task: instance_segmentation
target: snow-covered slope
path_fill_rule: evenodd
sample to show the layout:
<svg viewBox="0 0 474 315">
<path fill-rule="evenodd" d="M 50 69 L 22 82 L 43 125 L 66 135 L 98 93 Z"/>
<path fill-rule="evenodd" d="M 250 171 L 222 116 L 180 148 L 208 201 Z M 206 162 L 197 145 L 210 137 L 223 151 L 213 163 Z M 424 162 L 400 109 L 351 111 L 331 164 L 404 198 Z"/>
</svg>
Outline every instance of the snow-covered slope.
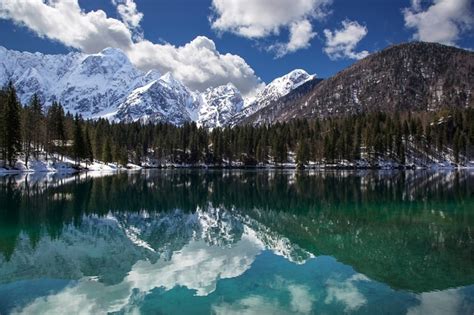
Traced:
<svg viewBox="0 0 474 315">
<path fill-rule="evenodd" d="M 117 112 L 114 117 L 116 120 L 129 122 L 134 121 L 151 122 L 155 123 L 160 122 L 168 122 L 179 125 L 193 120 L 196 104 L 199 100 L 196 94 L 190 91 L 180 82 L 175 79 L 170 72 L 162 77 L 134 90 L 119 107 Z"/>
<path fill-rule="evenodd" d="M 293 90 L 315 77 L 314 75 L 310 75 L 305 71 L 301 69 L 296 69 L 287 74 L 274 80 L 256 95 L 255 99 L 244 107 L 242 111 L 235 116 L 232 120 L 232 124 L 236 124 L 242 119 L 266 107 L 275 101 L 291 92 Z"/>
<path fill-rule="evenodd" d="M 233 116 L 241 111 L 244 103 L 244 101 L 241 94 L 233 84 L 229 83 L 230 84 L 208 89 L 202 94 L 202 103 L 200 107 L 198 118 L 198 123 L 203 126 L 211 128 L 225 126 Z"/>
<path fill-rule="evenodd" d="M 67 105 L 68 109 L 74 112 L 78 112 L 88 117 L 102 117 L 114 111 L 134 89 L 145 84 L 147 80 L 153 79 L 135 68 L 124 53 L 117 49 L 108 48 L 97 54 L 85 56 L 79 64 L 66 74 L 54 91 L 54 95 L 62 102 Z"/>
<path fill-rule="evenodd" d="M 104 117 L 114 112 L 117 108 L 134 89 L 145 84 L 149 81 L 156 78 L 156 74 L 147 74 L 135 68 L 124 53 L 118 49 L 108 48 L 97 54 L 88 55 L 80 53 L 70 53 L 66 55 L 46 55 L 38 53 L 19 52 L 7 50 L 3 46 L 0 50 L 0 84 L 5 85 L 10 79 L 14 83 L 22 103 L 26 104 L 34 93 L 38 93 L 47 106 L 54 100 L 60 101 L 64 105 L 66 110 L 75 113 L 79 113 L 88 118 Z"/>
<path fill-rule="evenodd" d="M 121 49 L 108 48 L 97 54 L 86 54 L 74 52 L 64 55 L 48 55 L 39 53 L 17 52 L 0 47 L 0 85 L 6 85 L 10 80 L 14 83 L 22 103 L 27 104 L 34 93 L 38 94 L 47 107 L 55 100 L 61 102 L 67 112 L 80 113 L 83 117 L 95 119 L 103 117 L 115 121 L 167 122 L 179 125 L 193 121 L 199 125 L 211 128 L 225 126 L 234 123 L 266 106 L 312 78 L 309 74 L 302 70 L 295 70 L 280 78 L 276 79 L 264 88 L 251 103 L 244 105 L 243 96 L 232 83 L 217 87 L 211 87 L 202 93 L 190 90 L 169 73 L 162 76 L 158 71 L 153 70 L 146 73 L 136 68 Z"/>
</svg>

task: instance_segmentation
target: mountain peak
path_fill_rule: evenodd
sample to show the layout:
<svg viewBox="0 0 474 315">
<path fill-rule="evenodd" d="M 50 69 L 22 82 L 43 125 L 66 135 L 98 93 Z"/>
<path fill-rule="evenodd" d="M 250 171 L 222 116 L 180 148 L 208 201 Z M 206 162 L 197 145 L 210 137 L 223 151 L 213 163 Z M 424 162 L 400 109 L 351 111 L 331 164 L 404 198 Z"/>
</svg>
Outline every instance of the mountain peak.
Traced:
<svg viewBox="0 0 474 315">
<path fill-rule="evenodd" d="M 278 86 L 278 88 L 289 89 L 291 90 L 295 88 L 305 82 L 315 77 L 313 76 L 308 74 L 305 70 L 301 69 L 295 69 L 287 74 L 272 81 L 268 86 Z M 283 91 L 282 95 L 286 93 L 290 91 L 287 91 L 287 92 Z M 285 87 L 280 85 L 288 85 Z"/>
<path fill-rule="evenodd" d="M 128 57 L 121 49 L 109 47 L 102 50 L 101 52 L 87 56 L 86 59 L 93 59 L 97 58 L 104 59 L 112 61 L 112 59 L 114 63 L 121 64 L 131 64 L 131 63 Z"/>
<path fill-rule="evenodd" d="M 285 121 L 295 118 L 319 118 L 332 116 L 349 115 L 372 111 L 390 112 L 403 111 L 435 111 L 445 107 L 452 107 L 465 108 L 474 106 L 474 77 L 471 72 L 474 67 L 474 52 L 435 43 L 411 42 L 392 46 L 371 55 L 355 63 L 334 76 L 319 83 L 310 84 L 249 117 L 245 122 L 273 123 L 277 121 Z"/>
<path fill-rule="evenodd" d="M 110 56 L 126 56 L 124 52 L 120 49 L 112 47 L 109 47 L 104 49 L 99 53 L 98 54 Z"/>
<path fill-rule="evenodd" d="M 167 72 L 159 78 L 161 79 L 161 80 L 167 83 L 172 84 L 178 83 L 178 81 L 171 72 Z"/>
<path fill-rule="evenodd" d="M 292 78 L 300 76 L 310 76 L 308 72 L 302 69 L 294 69 L 287 74 L 282 77 L 285 77 Z"/>
</svg>

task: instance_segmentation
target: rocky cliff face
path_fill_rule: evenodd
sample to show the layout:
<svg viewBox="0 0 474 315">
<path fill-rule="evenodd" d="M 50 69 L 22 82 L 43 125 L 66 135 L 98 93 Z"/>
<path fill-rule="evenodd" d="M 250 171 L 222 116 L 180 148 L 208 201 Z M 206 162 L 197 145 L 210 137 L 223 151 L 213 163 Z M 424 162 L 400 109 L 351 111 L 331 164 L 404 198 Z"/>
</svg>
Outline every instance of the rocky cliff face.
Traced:
<svg viewBox="0 0 474 315">
<path fill-rule="evenodd" d="M 419 42 L 393 46 L 377 53 L 373 54 L 334 76 L 318 84 L 309 84 L 303 89 L 298 89 L 245 119 L 244 123 L 270 123 L 278 121 L 285 121 L 296 118 L 311 118 L 360 113 L 368 111 L 430 111 L 450 106 L 461 107 L 474 106 L 474 53 L 469 51 L 437 44 Z"/>
<path fill-rule="evenodd" d="M 221 87 L 207 89 L 202 95 L 202 104 L 199 109 L 198 118 L 198 123 L 203 126 L 208 127 L 222 127 L 226 125 L 232 117 L 241 112 L 244 102 L 242 96 L 235 86 L 231 84 L 220 86 Z"/>
</svg>

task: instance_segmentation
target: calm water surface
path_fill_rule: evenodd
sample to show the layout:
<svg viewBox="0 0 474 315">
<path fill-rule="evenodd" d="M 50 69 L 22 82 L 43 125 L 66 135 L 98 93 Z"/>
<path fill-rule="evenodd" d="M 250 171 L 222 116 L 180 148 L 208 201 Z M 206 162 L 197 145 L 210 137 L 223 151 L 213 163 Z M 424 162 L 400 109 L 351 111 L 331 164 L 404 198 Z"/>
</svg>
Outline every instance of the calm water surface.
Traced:
<svg viewBox="0 0 474 315">
<path fill-rule="evenodd" d="M 98 176 L 91 174 L 72 177 L 48 176 L 21 176 L 0 178 L 0 314 L 342 314 L 474 314 L 474 172 L 431 173 L 427 172 L 333 172 L 311 173 L 234 171 L 151 171 Z"/>
</svg>

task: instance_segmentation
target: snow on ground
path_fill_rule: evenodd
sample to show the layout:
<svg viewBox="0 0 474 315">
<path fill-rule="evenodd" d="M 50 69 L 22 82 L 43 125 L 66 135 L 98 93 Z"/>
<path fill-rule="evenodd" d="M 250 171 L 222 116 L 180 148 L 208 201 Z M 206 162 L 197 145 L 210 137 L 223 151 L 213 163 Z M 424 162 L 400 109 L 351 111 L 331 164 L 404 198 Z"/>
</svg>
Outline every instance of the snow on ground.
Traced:
<svg viewBox="0 0 474 315">
<path fill-rule="evenodd" d="M 31 158 L 29 161 L 27 166 L 24 158 L 18 159 L 13 168 L 0 167 L 0 175 L 28 173 L 49 173 L 70 174 L 82 171 L 93 172 L 114 172 L 127 169 L 130 170 L 137 170 L 141 169 L 141 166 L 135 164 L 129 163 L 125 167 L 112 163 L 104 163 L 100 161 L 96 161 L 87 164 L 82 162 L 77 166 L 74 160 L 69 157 L 50 156 L 48 159 L 42 154 L 38 159 Z"/>
</svg>

